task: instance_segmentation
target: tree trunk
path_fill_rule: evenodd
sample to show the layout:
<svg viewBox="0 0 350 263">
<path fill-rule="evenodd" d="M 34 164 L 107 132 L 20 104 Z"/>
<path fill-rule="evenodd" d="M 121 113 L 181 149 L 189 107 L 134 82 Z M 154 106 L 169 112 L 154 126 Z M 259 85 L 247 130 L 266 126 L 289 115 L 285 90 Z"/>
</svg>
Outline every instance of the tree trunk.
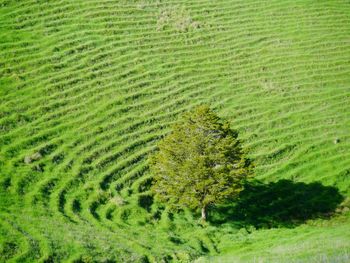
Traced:
<svg viewBox="0 0 350 263">
<path fill-rule="evenodd" d="M 201 218 L 204 222 L 205 220 L 206 222 L 207 216 L 206 206 L 203 206 L 201 210 Z"/>
</svg>

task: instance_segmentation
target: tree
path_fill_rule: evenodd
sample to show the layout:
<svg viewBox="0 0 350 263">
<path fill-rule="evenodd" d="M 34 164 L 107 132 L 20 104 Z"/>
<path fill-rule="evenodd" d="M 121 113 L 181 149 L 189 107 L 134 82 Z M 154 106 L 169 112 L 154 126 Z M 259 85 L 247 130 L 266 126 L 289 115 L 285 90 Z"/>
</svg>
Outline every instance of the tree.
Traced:
<svg viewBox="0 0 350 263">
<path fill-rule="evenodd" d="M 238 132 L 231 129 L 228 121 L 223 121 L 206 105 L 202 105 L 195 108 L 191 111 L 183 115 L 179 122 L 174 125 L 172 131 L 159 142 L 157 151 L 150 157 L 150 168 L 154 179 L 152 189 L 157 199 L 168 203 L 171 207 L 180 209 L 186 207 L 193 209 L 201 209 L 201 217 L 204 222 L 207 218 L 207 210 L 210 205 L 218 204 L 224 201 L 228 198 L 235 197 L 243 188 L 243 182 L 248 176 L 252 174 L 252 166 L 249 160 L 245 156 L 244 152 L 238 139 Z"/>
</svg>

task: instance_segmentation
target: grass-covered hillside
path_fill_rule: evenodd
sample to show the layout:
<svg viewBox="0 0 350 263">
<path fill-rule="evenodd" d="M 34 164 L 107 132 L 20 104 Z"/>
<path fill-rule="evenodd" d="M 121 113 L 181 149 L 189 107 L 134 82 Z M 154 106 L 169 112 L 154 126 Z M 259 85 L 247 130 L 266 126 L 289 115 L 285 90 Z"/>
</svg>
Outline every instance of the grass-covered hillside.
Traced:
<svg viewBox="0 0 350 263">
<path fill-rule="evenodd" d="M 309 0 L 194 0 L 60 0 L 54 1 L 32 0 L 0 0 L 0 262 L 166 262 L 170 261 L 231 262 L 350 262 L 350 216 L 348 211 L 350 190 L 350 2 L 346 0 L 313 1 Z M 240 137 L 256 167 L 255 173 L 262 185 L 254 187 L 256 195 L 241 199 L 242 217 L 231 207 L 213 210 L 206 228 L 198 223 L 199 215 L 187 211 L 177 214 L 154 202 L 149 190 L 151 179 L 147 163 L 147 156 L 181 113 L 201 103 L 209 103 L 219 116 L 226 118 L 240 133 Z M 252 209 L 255 199 L 262 204 L 258 210 Z"/>
</svg>

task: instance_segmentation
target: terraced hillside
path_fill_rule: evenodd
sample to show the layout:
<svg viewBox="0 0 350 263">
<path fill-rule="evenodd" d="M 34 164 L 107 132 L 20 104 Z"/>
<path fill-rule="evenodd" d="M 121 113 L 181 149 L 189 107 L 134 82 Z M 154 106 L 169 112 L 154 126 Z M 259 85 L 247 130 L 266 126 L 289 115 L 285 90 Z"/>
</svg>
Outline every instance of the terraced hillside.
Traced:
<svg viewBox="0 0 350 263">
<path fill-rule="evenodd" d="M 220 116 L 227 118 L 240 132 L 241 138 L 256 166 L 256 177 L 266 182 L 287 179 L 308 183 L 316 181 L 336 187 L 345 197 L 350 195 L 350 2 L 345 0 L 324 1 L 202 0 L 191 1 L 177 0 L 73 0 L 44 1 L 38 0 L 0 0 L 0 261 L 27 262 L 91 261 L 108 262 L 189 261 L 203 255 L 224 252 L 222 241 L 240 246 L 245 244 L 237 234 L 213 225 L 203 229 L 197 224 L 196 216 L 188 212 L 172 215 L 166 208 L 154 203 L 149 193 L 150 177 L 147 166 L 147 156 L 181 113 L 200 103 L 210 103 Z M 271 233 L 271 240 L 264 249 L 288 239 L 293 245 L 294 253 L 303 249 L 298 241 L 308 239 L 312 233 L 329 242 L 308 251 L 313 256 L 321 250 L 326 253 L 350 252 L 350 236 L 344 236 L 350 226 L 350 216 L 330 222 L 332 231 L 306 225 L 297 230 L 282 229 L 257 231 L 253 240 L 266 241 Z M 266 253 L 249 256 L 252 252 L 239 248 L 239 256 L 246 255 L 245 261 L 271 255 Z M 270 252 L 275 260 L 282 251 L 277 249 Z M 262 247 L 254 246 L 250 240 L 250 246 L 258 251 Z"/>
</svg>

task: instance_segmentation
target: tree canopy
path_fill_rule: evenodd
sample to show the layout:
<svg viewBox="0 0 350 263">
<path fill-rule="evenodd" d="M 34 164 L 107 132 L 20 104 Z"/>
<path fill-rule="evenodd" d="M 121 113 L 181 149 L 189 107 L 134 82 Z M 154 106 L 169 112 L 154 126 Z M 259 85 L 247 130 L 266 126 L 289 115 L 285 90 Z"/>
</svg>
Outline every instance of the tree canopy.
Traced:
<svg viewBox="0 0 350 263">
<path fill-rule="evenodd" d="M 243 188 L 243 181 L 252 174 L 252 166 L 249 160 L 245 156 L 244 152 L 238 139 L 238 131 L 230 129 L 229 122 L 220 119 L 210 108 L 208 105 L 201 105 L 186 113 L 182 117 L 179 122 L 174 125 L 172 131 L 159 142 L 157 151 L 150 157 L 150 169 L 153 174 L 154 182 L 152 188 L 155 194 L 156 198 L 167 203 L 175 208 L 182 208 L 187 207 L 191 209 L 201 209 L 202 215 L 202 219 L 206 220 L 208 207 L 222 202 L 228 198 L 235 197 Z"/>
</svg>

